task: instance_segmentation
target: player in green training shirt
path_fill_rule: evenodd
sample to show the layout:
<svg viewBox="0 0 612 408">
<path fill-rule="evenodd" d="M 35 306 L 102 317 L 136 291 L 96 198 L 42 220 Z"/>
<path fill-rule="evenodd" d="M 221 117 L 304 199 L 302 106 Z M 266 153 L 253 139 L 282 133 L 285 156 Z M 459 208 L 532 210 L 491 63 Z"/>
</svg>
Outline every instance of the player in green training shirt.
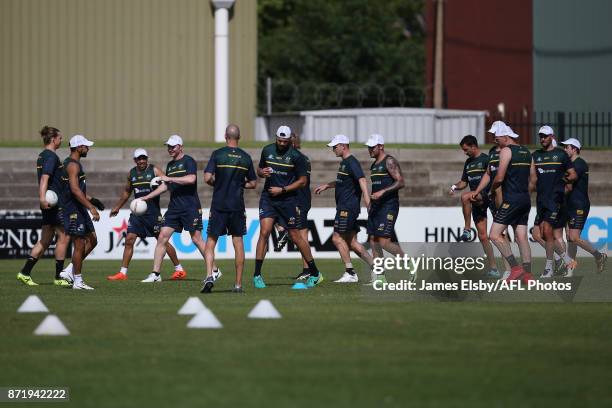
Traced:
<svg viewBox="0 0 612 408">
<path fill-rule="evenodd" d="M 213 269 L 214 265 L 214 252 L 219 236 L 231 235 L 235 254 L 236 279 L 233 292 L 238 293 L 242 292 L 242 279 L 245 257 L 243 238 L 247 231 L 244 197 L 244 189 L 255 189 L 257 180 L 252 160 L 248 153 L 238 147 L 240 136 L 239 126 L 231 124 L 226 129 L 225 135 L 226 147 L 221 148 L 214 151 L 204 171 L 204 179 L 207 184 L 214 187 L 207 230 L 206 252 L 207 276 L 203 282 L 202 293 L 209 293 L 214 285 Z"/>
<path fill-rule="evenodd" d="M 46 201 L 47 190 L 51 190 L 59 196 L 61 185 L 61 177 L 63 166 L 55 151 L 61 146 L 62 135 L 58 129 L 45 125 L 40 132 L 45 148 L 39 155 L 37 161 L 37 173 L 39 185 L 39 201 L 42 214 L 42 236 L 32 249 L 31 253 L 21 271 L 17 274 L 17 279 L 28 286 L 34 286 L 38 285 L 31 278 L 32 269 L 40 257 L 50 245 L 55 234 L 57 238 L 55 250 L 56 270 L 54 284 L 58 286 L 70 286 L 69 282 L 61 278 L 60 274 L 63 268 L 69 237 L 64 233 L 63 225 L 58 213 L 58 205 L 52 206 Z"/>
</svg>

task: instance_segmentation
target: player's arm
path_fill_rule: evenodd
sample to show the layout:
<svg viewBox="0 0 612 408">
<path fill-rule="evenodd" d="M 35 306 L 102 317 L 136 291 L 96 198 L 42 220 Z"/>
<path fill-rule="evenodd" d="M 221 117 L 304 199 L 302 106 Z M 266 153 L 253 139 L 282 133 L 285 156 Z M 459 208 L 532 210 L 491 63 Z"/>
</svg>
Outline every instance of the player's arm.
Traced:
<svg viewBox="0 0 612 408">
<path fill-rule="evenodd" d="M 510 163 L 512 153 L 508 147 L 504 147 L 500 152 L 499 157 L 499 165 L 497 173 L 495 177 L 491 186 L 491 192 L 494 193 L 502 184 L 506 175 L 507 170 Z"/>
<path fill-rule="evenodd" d="M 110 213 L 110 217 L 113 217 L 117 215 L 119 211 L 127 201 L 130 197 L 132 188 L 131 187 L 131 183 L 129 179 L 128 177 L 127 183 L 121 193 L 121 195 L 116 204 L 112 209 Z"/>
<path fill-rule="evenodd" d="M 168 188 L 167 184 L 163 183 L 162 183 L 154 190 L 145 196 L 138 198 L 145 201 L 147 201 L 161 195 L 161 194 L 165 192 L 169 189 Z"/>
<path fill-rule="evenodd" d="M 206 165 L 204 172 L 204 179 L 205 183 L 211 186 L 214 186 L 215 182 L 215 178 L 216 160 L 214 153 Z"/>
<path fill-rule="evenodd" d="M 300 189 L 306 187 L 307 183 L 307 176 L 299 176 L 294 182 L 284 187 L 271 187 L 267 190 L 272 196 L 276 196 L 287 193 L 295 191 Z"/>
<path fill-rule="evenodd" d="M 368 191 L 367 181 L 365 177 L 360 177 L 362 178 L 357 179 L 361 189 L 363 199 L 367 209 L 371 208 L 370 207 L 371 201 Z"/>
<path fill-rule="evenodd" d="M 253 166 L 252 160 L 249 160 L 250 162 L 248 167 L 247 174 L 245 178 L 245 182 L 244 187 L 246 189 L 255 189 L 257 185 L 257 177 L 255 173 L 255 170 Z"/>
<path fill-rule="evenodd" d="M 488 186 L 491 180 L 490 173 L 488 167 L 486 171 L 483 175 L 479 184 L 475 190 L 471 193 L 471 200 L 475 200 L 478 195 Z"/>
<path fill-rule="evenodd" d="M 393 156 L 388 156 L 386 160 L 386 166 L 388 171 L 390 175 L 394 180 L 392 184 L 386 188 L 372 194 L 371 199 L 376 201 L 386 194 L 395 191 L 399 190 L 405 186 L 404 178 L 402 174 L 401 169 L 397 160 Z"/>
<path fill-rule="evenodd" d="M 92 215 L 92 219 L 99 222 L 100 216 L 95 206 L 90 202 L 86 196 L 79 187 L 79 183 L 78 174 L 79 170 L 77 164 L 72 162 L 67 165 L 67 170 L 69 181 L 69 185 L 70 191 L 76 200 L 89 210 Z"/>
<path fill-rule="evenodd" d="M 49 175 L 45 174 L 42 174 L 40 181 L 39 188 L 39 196 L 40 208 L 42 209 L 46 209 L 51 208 L 49 204 L 46 200 L 46 192 L 48 188 Z"/>
<path fill-rule="evenodd" d="M 533 193 L 536 189 L 537 181 L 537 177 L 538 179 L 535 163 L 532 158 L 532 160 L 530 165 L 530 169 L 529 182 L 528 189 L 529 193 Z"/>
<path fill-rule="evenodd" d="M 270 167 L 266 167 L 267 163 L 265 157 L 263 149 L 262 151 L 259 163 L 256 172 L 258 177 L 265 178 L 270 177 L 274 170 Z"/>
<path fill-rule="evenodd" d="M 186 174 L 188 175 L 177 177 L 175 177 L 161 176 L 161 180 L 165 183 L 172 183 L 180 185 L 186 185 L 195 184 L 197 179 L 197 178 L 196 174 Z"/>
<path fill-rule="evenodd" d="M 314 194 L 320 194 L 324 191 L 328 189 L 334 189 L 336 186 L 336 181 L 332 181 L 332 182 L 327 183 L 319 186 L 315 188 L 314 192 L 316 193 Z"/>
<path fill-rule="evenodd" d="M 564 180 L 566 184 L 570 184 L 575 182 L 578 178 L 577 172 L 576 172 L 575 168 L 569 168 L 566 173 L 564 177 Z"/>
</svg>

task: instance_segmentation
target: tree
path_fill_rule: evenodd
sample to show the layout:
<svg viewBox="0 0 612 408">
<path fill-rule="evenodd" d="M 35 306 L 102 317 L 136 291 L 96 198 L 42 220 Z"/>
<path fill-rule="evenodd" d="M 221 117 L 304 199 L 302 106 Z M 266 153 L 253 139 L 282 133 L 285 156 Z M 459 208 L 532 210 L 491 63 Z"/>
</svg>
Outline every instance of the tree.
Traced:
<svg viewBox="0 0 612 408">
<path fill-rule="evenodd" d="M 423 0 L 344 0 L 340 1 L 324 0 L 259 0 L 259 67 L 260 101 L 265 101 L 265 79 L 270 76 L 275 84 L 275 111 L 306 108 L 317 104 L 315 93 L 319 95 L 318 105 L 322 107 L 387 106 L 421 106 L 423 102 L 424 64 L 424 30 L 421 13 L 423 8 Z M 343 92 L 343 97 L 338 97 L 338 92 Z M 381 94 L 387 97 L 381 101 Z"/>
</svg>

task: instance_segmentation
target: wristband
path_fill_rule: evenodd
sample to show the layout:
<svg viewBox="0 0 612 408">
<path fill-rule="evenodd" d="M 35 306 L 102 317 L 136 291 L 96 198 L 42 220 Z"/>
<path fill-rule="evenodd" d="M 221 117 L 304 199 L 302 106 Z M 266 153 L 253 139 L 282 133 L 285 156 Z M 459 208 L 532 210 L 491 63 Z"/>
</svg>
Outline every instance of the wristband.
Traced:
<svg viewBox="0 0 612 408">
<path fill-rule="evenodd" d="M 287 192 L 286 188 L 284 187 L 282 187 L 282 192 L 283 194 Z"/>
<path fill-rule="evenodd" d="M 452 186 L 451 184 L 450 191 L 452 192 L 456 192 L 454 191 L 458 188 L 457 187 L 454 183 Z"/>
</svg>

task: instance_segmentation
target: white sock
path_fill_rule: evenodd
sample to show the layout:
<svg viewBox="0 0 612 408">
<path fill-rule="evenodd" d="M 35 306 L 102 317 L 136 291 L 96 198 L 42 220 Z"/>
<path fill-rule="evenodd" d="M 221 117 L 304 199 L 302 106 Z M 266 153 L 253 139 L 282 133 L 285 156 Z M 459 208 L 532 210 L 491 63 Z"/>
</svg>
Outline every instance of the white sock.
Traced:
<svg viewBox="0 0 612 408">
<path fill-rule="evenodd" d="M 175 271 L 179 271 L 183 270 L 183 268 L 181 264 L 179 262 L 179 264 L 175 266 Z"/>
<path fill-rule="evenodd" d="M 348 269 L 352 269 L 353 267 L 352 262 L 347 262 L 349 263 L 345 263 L 345 268 Z"/>
<path fill-rule="evenodd" d="M 545 270 L 549 271 L 553 269 L 553 260 L 549 259 L 546 260 Z"/>
<path fill-rule="evenodd" d="M 72 273 L 73 268 L 73 264 L 71 262 L 68 266 L 67 265 L 63 271 L 68 273 Z"/>
<path fill-rule="evenodd" d="M 80 274 L 76 275 L 74 275 L 74 283 L 77 284 L 81 283 L 82 281 L 82 275 Z"/>
<path fill-rule="evenodd" d="M 559 256 L 555 251 L 554 256 L 554 260 L 557 261 L 561 260 L 562 259 L 561 256 Z"/>
<path fill-rule="evenodd" d="M 121 273 L 126 274 L 128 273 L 128 268 L 126 267 L 121 267 L 120 270 Z"/>
</svg>

